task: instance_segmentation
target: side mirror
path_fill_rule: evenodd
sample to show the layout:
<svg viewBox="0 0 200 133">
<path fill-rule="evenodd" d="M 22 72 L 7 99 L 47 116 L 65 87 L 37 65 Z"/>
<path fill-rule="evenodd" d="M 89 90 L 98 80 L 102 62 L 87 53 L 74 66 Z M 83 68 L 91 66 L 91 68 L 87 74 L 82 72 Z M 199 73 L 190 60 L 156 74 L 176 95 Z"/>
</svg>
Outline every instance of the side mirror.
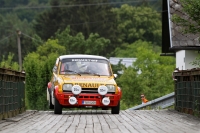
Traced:
<svg viewBox="0 0 200 133">
<path fill-rule="evenodd" d="M 54 66 L 52 70 L 54 73 L 57 71 L 57 66 Z"/>
<path fill-rule="evenodd" d="M 114 76 L 116 79 L 118 75 L 116 74 L 114 74 Z"/>
</svg>

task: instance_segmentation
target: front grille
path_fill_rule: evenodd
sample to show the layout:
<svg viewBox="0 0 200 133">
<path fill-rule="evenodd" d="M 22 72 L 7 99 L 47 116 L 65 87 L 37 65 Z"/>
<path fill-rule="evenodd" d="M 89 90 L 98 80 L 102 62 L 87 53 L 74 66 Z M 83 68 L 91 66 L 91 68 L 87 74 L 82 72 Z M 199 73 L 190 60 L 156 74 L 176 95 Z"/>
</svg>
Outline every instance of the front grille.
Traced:
<svg viewBox="0 0 200 133">
<path fill-rule="evenodd" d="M 96 88 L 82 88 L 81 94 L 82 93 L 96 93 L 97 94 L 98 93 L 98 89 Z M 72 92 L 70 91 L 63 91 L 66 92 Z"/>
<path fill-rule="evenodd" d="M 98 88 L 82 88 L 81 94 L 82 93 L 89 93 L 98 94 Z M 116 94 L 113 92 L 109 92 L 106 94 Z M 72 92 L 70 91 L 63 91 L 66 92 Z"/>
<path fill-rule="evenodd" d="M 81 94 L 82 93 L 98 93 L 98 89 L 96 88 L 82 88 Z"/>
</svg>

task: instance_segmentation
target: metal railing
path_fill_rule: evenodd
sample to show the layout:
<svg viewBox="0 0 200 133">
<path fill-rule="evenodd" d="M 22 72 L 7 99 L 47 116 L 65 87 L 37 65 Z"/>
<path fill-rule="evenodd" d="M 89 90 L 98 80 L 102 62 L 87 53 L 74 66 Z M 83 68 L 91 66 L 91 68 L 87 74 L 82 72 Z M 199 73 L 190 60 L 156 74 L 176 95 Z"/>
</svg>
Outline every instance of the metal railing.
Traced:
<svg viewBox="0 0 200 133">
<path fill-rule="evenodd" d="M 25 110 L 25 73 L 23 73 L 15 71 L 8 69 L 0 68 L 0 120 L 15 116 L 20 113 L 24 112 Z"/>
<path fill-rule="evenodd" d="M 174 105 L 174 97 L 175 93 L 173 92 L 171 93 L 161 97 L 148 102 L 144 104 L 139 105 L 131 108 L 128 109 L 130 110 L 140 110 L 149 108 L 150 109 L 164 109 Z"/>
<path fill-rule="evenodd" d="M 175 110 L 189 114 L 195 115 L 196 116 L 200 116 L 200 69 L 192 69 L 190 70 L 180 70 L 178 71 L 173 73 L 173 74 L 175 78 L 175 98 L 176 96 L 175 105 Z"/>
</svg>

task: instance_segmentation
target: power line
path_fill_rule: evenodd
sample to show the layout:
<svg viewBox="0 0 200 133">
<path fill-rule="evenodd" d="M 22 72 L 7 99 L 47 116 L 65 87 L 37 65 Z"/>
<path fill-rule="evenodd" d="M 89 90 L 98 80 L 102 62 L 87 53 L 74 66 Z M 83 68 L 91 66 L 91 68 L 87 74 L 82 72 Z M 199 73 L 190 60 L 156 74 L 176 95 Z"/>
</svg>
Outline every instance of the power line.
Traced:
<svg viewBox="0 0 200 133">
<path fill-rule="evenodd" d="M 35 40 L 39 42 L 42 42 L 40 41 L 39 40 L 32 37 L 22 32 L 20 33 L 27 37 L 33 40 Z"/>
<path fill-rule="evenodd" d="M 110 22 L 114 22 L 112 21 L 107 21 L 104 20 L 100 21 L 96 21 L 84 22 L 69 24 L 67 25 L 80 25 L 89 24 L 98 23 L 107 22 L 105 23 Z M 134 15 L 131 17 L 145 16 L 154 14 L 159 13 L 166 12 L 169 10 L 165 10 L 161 11 L 157 11 L 150 13 L 142 14 L 138 15 Z M 7 27 L 5 28 L 10 28 L 13 26 L 6 26 Z M 113 16 L 113 14 L 109 15 L 106 16 Z M 5 26 L 0 26 L 1 27 L 5 27 Z"/>
<path fill-rule="evenodd" d="M 88 6 L 93 6 L 106 5 L 110 5 L 121 4 L 136 3 L 142 2 L 141 0 L 139 1 L 133 1 L 119 2 L 110 2 L 100 3 L 86 4 L 81 4 L 67 5 L 50 6 L 44 6 L 30 7 L 16 7 L 18 8 L 12 7 L 4 7 L 0 8 L 0 10 L 17 9 L 15 10 L 22 9 L 39 9 L 44 8 L 42 9 L 47 8 L 60 8 L 69 7 L 73 7 Z M 159 0 L 144 0 L 148 2 L 158 1 Z"/>
<path fill-rule="evenodd" d="M 80 25 L 89 24 L 96 23 L 107 22 L 105 23 L 110 22 L 114 22 L 112 21 L 108 21 L 102 20 L 104 21 L 100 21 L 86 22 L 81 23 L 67 24 L 70 25 Z M 133 15 L 133 17 L 141 16 L 145 16 L 154 14 L 158 13 L 167 12 L 167 10 L 162 11 L 158 12 L 157 12 L 145 14 L 137 15 Z"/>
<path fill-rule="evenodd" d="M 86 22 L 79 23 L 67 24 L 70 25 L 78 25 L 91 24 L 101 23 L 105 22 L 103 23 L 107 22 L 105 23 L 114 22 L 112 21 L 108 21 L 102 20 L 104 21 L 100 21 Z M 134 15 L 133 17 L 141 16 L 145 16 L 154 14 L 158 13 L 167 12 L 167 10 L 162 10 L 164 11 L 158 11 L 151 13 L 146 14 Z M 20 33 L 27 37 L 32 39 L 38 41 L 38 40 L 24 33 Z M 1 42 L 8 38 L 12 36 L 14 34 L 12 34 L 10 35 L 5 38 L 1 40 L 0 41 Z M 49 29 L 51 28 L 50 26 Z M 7 28 L 9 28 L 8 26 Z"/>
<path fill-rule="evenodd" d="M 0 41 L 1 42 L 2 42 L 8 38 L 12 36 L 13 36 L 14 33 L 12 33 L 12 34 L 6 37 L 1 40 Z"/>
<path fill-rule="evenodd" d="M 114 21 L 107 21 L 103 20 L 101 21 L 97 21 L 83 22 L 78 23 L 68 24 L 66 25 L 78 25 L 91 24 L 104 23 L 109 23 Z M 133 15 L 132 17 L 145 16 L 146 16 L 158 13 L 166 12 L 169 10 L 164 10 L 162 11 L 157 11 L 150 13 L 137 15 Z M 6 26 L 7 27 L 5 28 L 10 28 L 13 26 Z M 48 27 L 50 30 L 51 27 L 52 26 Z M 29 36 L 27 34 L 27 37 L 31 37 Z M 1 27 L 5 27 L 5 26 L 0 26 Z M 109 15 L 107 16 L 112 16 L 110 15 Z M 24 34 L 25 35 L 26 37 L 26 34 Z M 34 39 L 33 37 L 32 39 Z"/>
<path fill-rule="evenodd" d="M 102 21 L 90 21 L 90 22 L 80 22 L 80 23 L 67 24 L 67 25 L 73 26 L 73 25 L 84 25 L 85 24 L 109 23 L 114 21 L 105 21 L 105 20 L 102 20 Z M 133 15 L 132 17 L 138 17 L 138 16 L 148 16 L 148 15 L 156 14 L 157 13 L 167 12 L 167 10 L 163 10 L 163 11 L 156 11 L 156 12 L 148 13 L 148 14 Z M 51 26 L 50 27 L 48 27 L 48 29 L 51 29 Z M 108 16 L 111 16 L 111 15 L 108 15 Z M 113 15 L 113 14 L 112 14 Z M 52 27 L 53 27 L 53 26 Z"/>
<path fill-rule="evenodd" d="M 22 32 L 20 33 L 27 37 L 33 40 L 37 40 L 36 41 L 40 42 L 42 41 L 39 41 L 39 40 L 32 37 Z M 12 34 L 6 37 L 1 40 L 0 41 L 1 42 L 2 42 L 6 39 L 14 35 L 14 33 L 12 33 Z M 43 43 L 44 42 L 42 42 L 42 43 Z"/>
</svg>

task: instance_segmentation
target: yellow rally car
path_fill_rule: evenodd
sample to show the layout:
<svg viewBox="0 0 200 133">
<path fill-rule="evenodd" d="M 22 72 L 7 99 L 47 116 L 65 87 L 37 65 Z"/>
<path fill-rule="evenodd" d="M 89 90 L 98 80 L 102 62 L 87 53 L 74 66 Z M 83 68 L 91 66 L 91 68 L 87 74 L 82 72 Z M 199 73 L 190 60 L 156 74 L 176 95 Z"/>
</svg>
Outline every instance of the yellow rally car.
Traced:
<svg viewBox="0 0 200 133">
<path fill-rule="evenodd" d="M 92 55 L 76 55 L 63 55 L 57 58 L 56 62 L 53 68 L 53 74 L 51 80 L 48 84 L 47 89 L 47 99 L 49 104 L 49 108 L 54 110 L 54 114 L 62 114 L 62 108 L 83 107 L 87 107 L 107 109 L 111 108 L 111 114 L 119 114 L 120 110 L 120 101 L 122 93 L 120 87 L 117 86 L 115 79 L 117 75 L 113 74 L 109 60 L 105 57 Z"/>
</svg>

